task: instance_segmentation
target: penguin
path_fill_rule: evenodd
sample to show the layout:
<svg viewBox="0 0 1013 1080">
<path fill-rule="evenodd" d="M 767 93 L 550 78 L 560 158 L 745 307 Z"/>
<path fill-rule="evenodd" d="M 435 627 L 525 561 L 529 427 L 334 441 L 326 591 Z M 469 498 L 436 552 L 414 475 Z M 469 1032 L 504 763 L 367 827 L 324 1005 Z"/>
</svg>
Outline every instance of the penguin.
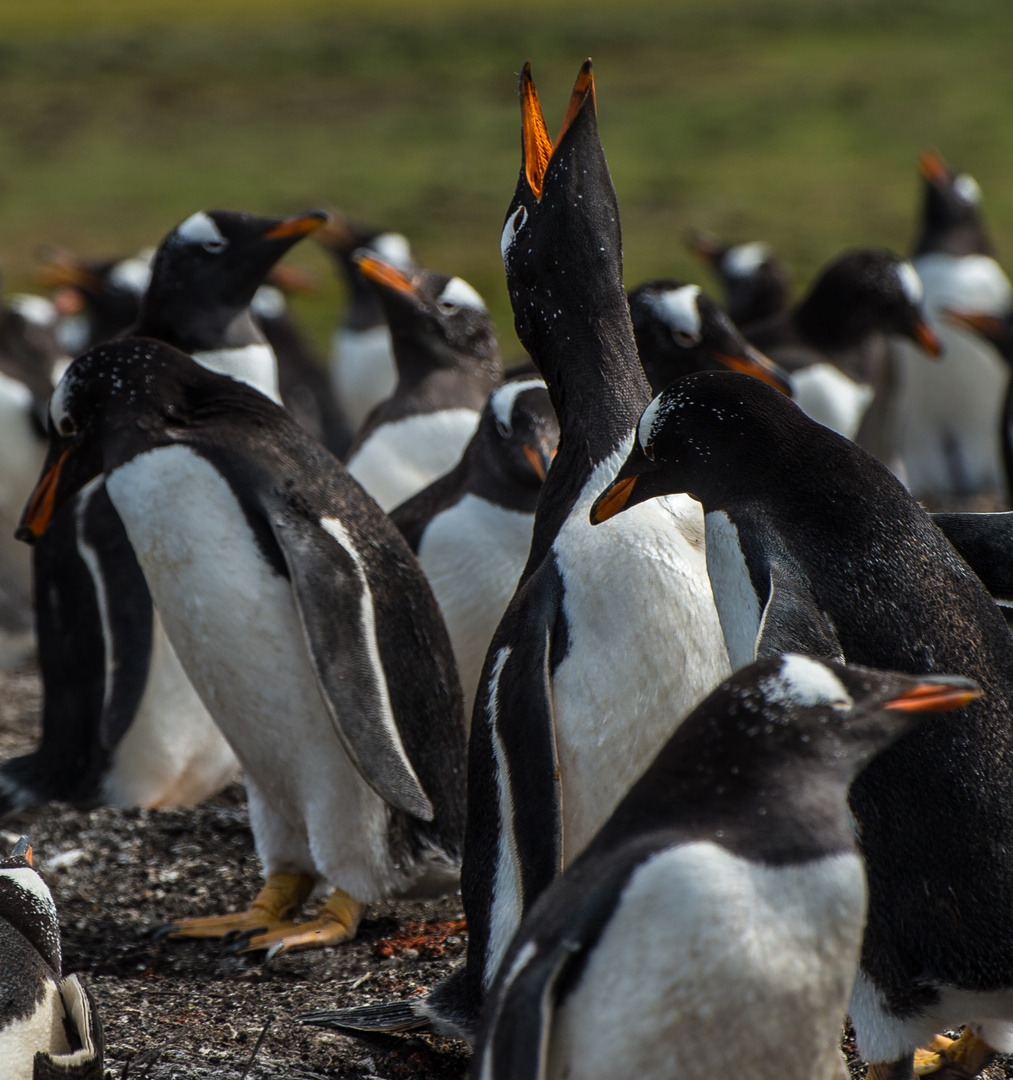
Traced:
<svg viewBox="0 0 1013 1080">
<path fill-rule="evenodd" d="M 1013 512 L 981 513 L 957 512 L 930 513 L 931 518 L 972 569 L 989 592 L 1009 625 L 1013 628 L 1013 561 L 1009 558 L 1013 548 Z"/>
<path fill-rule="evenodd" d="M 1013 287 L 996 258 L 981 211 L 982 190 L 969 174 L 953 172 L 936 152 L 923 152 L 918 162 L 924 188 L 923 213 L 911 261 L 924 283 L 926 310 L 945 348 L 941 364 L 927 364 L 918 352 L 897 341 L 895 351 L 898 379 L 896 422 L 905 479 L 915 498 L 937 500 L 975 495 L 997 496 L 1005 493 L 999 433 L 1008 372 L 993 346 L 946 316 L 947 309 L 1002 320 L 1013 311 Z"/>
<path fill-rule="evenodd" d="M 694 371 L 727 368 L 744 371 L 791 395 L 790 377 L 747 342 L 727 314 L 696 285 L 669 279 L 656 279 L 639 285 L 628 295 L 636 345 L 644 371 L 653 392 L 658 393 L 676 378 Z"/>
<path fill-rule="evenodd" d="M 822 662 L 790 653 L 751 664 L 723 683 L 685 720 L 578 860 L 534 904 L 512 943 L 487 1004 L 471 1074 L 475 1078 L 557 1078 L 666 1080 L 676 1075 L 700 1079 L 732 1074 L 748 1060 L 750 1074 L 764 1080 L 833 1080 L 846 1075 L 838 1044 L 861 946 L 867 884 L 849 822 L 847 787 L 872 759 L 935 712 L 956 709 L 979 696 L 973 682 L 956 676 L 914 677 Z"/>
<path fill-rule="evenodd" d="M 790 277 L 785 265 L 766 243 L 758 241 L 723 246 L 702 233 L 692 233 L 688 240 L 689 249 L 708 265 L 718 277 L 725 292 L 728 315 L 737 326 L 749 326 L 783 313 L 789 306 Z"/>
<path fill-rule="evenodd" d="M 895 454 L 892 432 L 893 373 L 888 361 L 889 335 L 906 335 L 930 356 L 938 356 L 941 350 L 937 336 L 926 321 L 922 308 L 923 291 L 920 279 L 910 263 L 884 249 L 855 249 L 842 254 L 825 267 L 804 298 L 795 306 L 762 321 L 741 326 L 746 339 L 791 373 L 796 403 L 813 419 L 852 439 L 892 465 Z"/>
<path fill-rule="evenodd" d="M 706 572 L 700 507 L 688 498 L 658 499 L 608 534 L 587 525 L 591 503 L 625 458 L 650 391 L 638 358 L 621 273 L 621 238 L 617 200 L 598 133 L 591 62 L 581 67 L 557 142 L 547 132 L 528 63 L 521 74 L 522 165 L 500 241 L 518 337 L 544 378 L 560 425 L 558 451 L 538 499 L 529 556 L 518 587 L 490 644 L 479 685 L 469 739 L 467 829 L 461 883 L 469 934 L 467 964 L 423 999 L 327 1014 L 327 1022 L 358 1030 L 398 1030 L 427 1025 L 472 1040 L 482 999 L 491 987 L 510 940 L 533 901 L 583 849 L 684 717 L 731 671 Z M 665 663 L 659 657 L 657 641 L 666 643 Z"/>
<path fill-rule="evenodd" d="M 359 273 L 353 255 L 360 249 L 366 249 L 405 274 L 413 274 L 417 267 L 408 239 L 401 233 L 356 225 L 337 213 L 332 213 L 332 224 L 317 234 L 317 240 L 330 252 L 349 291 L 348 306 L 332 338 L 330 372 L 333 393 L 353 435 L 359 431 L 374 408 L 392 395 L 399 381 L 391 337 L 385 314 L 375 291 Z"/>
<path fill-rule="evenodd" d="M 18 535 L 31 542 L 43 536 L 63 504 L 100 474 L 142 569 L 171 645 L 243 766 L 250 806 L 250 821 L 267 883 L 245 913 L 177 920 L 170 927 L 175 937 L 219 938 L 238 935 L 234 951 L 268 950 L 269 955 L 342 942 L 353 936 L 366 903 L 396 894 L 439 894 L 456 887 L 463 829 L 465 736 L 460 691 L 447 632 L 417 562 L 395 528 L 325 449 L 269 398 L 242 382 L 211 371 L 153 338 L 128 338 L 90 350 L 69 368 L 50 402 L 51 437 L 44 473 L 26 509 Z M 317 918 L 301 925 L 292 920 L 319 880 L 333 889 Z"/>
<path fill-rule="evenodd" d="M 33 549 L 40 666 L 43 686 L 42 738 L 38 750 L 0 765 L 0 815 L 53 799 L 86 806 L 102 803 L 124 806 L 194 805 L 238 777 L 237 759 L 183 670 L 153 605 L 143 574 L 101 479 L 96 477 L 57 518 Z M 247 379 L 264 393 L 276 398 L 278 383 L 273 354 L 249 314 L 249 303 L 267 271 L 294 243 L 320 226 L 326 217 L 318 211 L 281 220 L 223 211 L 201 211 L 177 226 L 159 246 L 137 326 L 193 349 L 200 363 Z"/>
<path fill-rule="evenodd" d="M 543 380 L 524 376 L 503 383 L 488 398 L 478 428 L 457 467 L 389 513 L 416 554 L 438 601 L 451 638 L 464 695 L 465 717 L 470 719 L 482 666 L 491 638 L 515 590 L 528 555 L 537 500 L 557 447 L 559 427 Z"/>
<path fill-rule="evenodd" d="M 967 1022 L 982 1045 L 1006 1052 L 1013 1049 L 1013 923 L 1006 897 L 1013 893 L 1013 819 L 1008 806 L 1013 782 L 1013 733 L 1008 720 L 1013 692 L 1013 638 L 981 582 L 891 472 L 859 447 L 812 421 L 786 399 L 756 380 L 722 372 L 687 376 L 659 395 L 643 413 L 630 455 L 592 507 L 591 521 L 605 523 L 628 508 L 666 493 L 686 491 L 700 500 L 705 512 L 708 568 L 733 667 L 787 650 L 917 675 L 958 671 L 980 684 L 983 696 L 964 711 L 958 730 L 930 722 L 888 751 L 854 782 L 849 800 L 869 874 L 870 904 L 860 967 L 850 1005 L 859 1051 L 878 1077 L 910 1077 L 912 1054 L 936 1032 Z"/>
<path fill-rule="evenodd" d="M 388 319 L 398 370 L 398 385 L 392 396 L 375 408 L 355 437 L 345 467 L 386 512 L 455 468 L 476 429 L 487 398 L 503 379 L 494 327 L 483 299 L 464 279 L 426 270 L 407 275 L 367 250 L 355 255 L 359 272 L 375 289 Z"/>
<path fill-rule="evenodd" d="M 104 1045 L 101 1023 L 88 992 L 76 976 L 61 977 L 61 942 L 56 908 L 49 889 L 33 867 L 32 850 L 26 837 L 21 837 L 8 856 L 0 859 L 0 1054 L 5 1080 L 46 1080 L 52 1076 L 75 1080 L 103 1080 Z"/>
</svg>

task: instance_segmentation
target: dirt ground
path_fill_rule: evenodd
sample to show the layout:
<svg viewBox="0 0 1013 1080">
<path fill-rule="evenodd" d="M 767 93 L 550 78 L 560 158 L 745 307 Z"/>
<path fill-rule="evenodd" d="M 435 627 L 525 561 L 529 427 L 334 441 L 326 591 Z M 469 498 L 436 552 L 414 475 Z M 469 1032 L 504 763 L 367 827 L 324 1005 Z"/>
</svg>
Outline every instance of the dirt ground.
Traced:
<svg viewBox="0 0 1013 1080">
<path fill-rule="evenodd" d="M 82 974 L 97 1003 L 105 1029 L 107 1075 L 114 1080 L 320 1080 L 355 1078 L 368 1080 L 457 1080 L 466 1074 L 469 1054 L 464 1044 L 428 1036 L 376 1036 L 368 1045 L 327 1030 L 295 1024 L 293 1017 L 307 1011 L 393 1000 L 423 993 L 465 958 L 466 935 L 456 928 L 438 949 L 405 947 L 407 941 L 444 924 L 463 919 L 459 895 L 432 903 L 391 902 L 369 908 L 354 942 L 340 948 L 282 956 L 268 963 L 223 953 L 218 944 L 154 939 L 152 930 L 175 916 L 215 914 L 244 907 L 260 885 L 258 865 L 248 827 L 243 788 L 236 784 L 200 808 L 146 811 L 105 808 L 82 812 L 63 806 L 42 807 L 5 820 L 0 828 L 0 845 L 10 847 L 22 833 L 31 837 L 37 867 L 51 889 L 60 915 L 65 973 Z M 0 761 L 32 749 L 38 726 L 40 691 L 34 668 L 0 674 Z M 984 1073 L 985 1080 L 1013 1080 L 1012 1058 L 997 1062 Z M 865 1074 L 847 1032 L 843 1043 L 854 1080 Z"/>
<path fill-rule="evenodd" d="M 172 917 L 219 913 L 244 907 L 260 885 L 258 866 L 247 823 L 243 788 L 236 784 L 198 809 L 141 811 L 104 808 L 82 812 L 63 806 L 42 807 L 8 819 L 0 827 L 0 844 L 8 849 L 22 833 L 32 840 L 36 866 L 51 889 L 60 915 L 65 973 L 82 974 L 97 1003 L 106 1034 L 106 1067 L 113 1080 L 328 1080 L 338 1077 L 455 1080 L 466 1071 L 468 1055 L 463 1044 L 429 1037 L 387 1036 L 368 1046 L 335 1033 L 295 1024 L 292 1017 L 306 1011 L 401 998 L 423 992 L 463 959 L 466 939 L 460 931 L 451 934 L 440 957 L 427 959 L 427 949 L 401 951 L 404 938 L 413 936 L 412 924 L 463 920 L 459 896 L 432 903 L 388 903 L 368 909 L 355 942 L 339 948 L 279 957 L 266 964 L 251 958 L 225 955 L 217 944 L 153 939 L 152 930 Z M 39 684 L 34 668 L 0 675 L 0 761 L 32 749 L 38 724 Z"/>
</svg>

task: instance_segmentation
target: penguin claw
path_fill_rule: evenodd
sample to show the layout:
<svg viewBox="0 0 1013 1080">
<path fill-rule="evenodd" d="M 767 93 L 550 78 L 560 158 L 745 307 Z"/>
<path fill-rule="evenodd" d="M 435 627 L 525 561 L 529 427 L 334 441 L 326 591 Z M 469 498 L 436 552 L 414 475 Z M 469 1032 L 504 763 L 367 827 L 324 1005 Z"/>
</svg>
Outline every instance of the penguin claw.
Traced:
<svg viewBox="0 0 1013 1080">
<path fill-rule="evenodd" d="M 228 951 L 240 954 L 266 950 L 268 959 L 294 951 L 338 945 L 353 939 L 365 908 L 364 904 L 354 900 L 341 890 L 336 890 L 321 909 L 316 919 L 303 924 L 288 924 L 279 926 L 260 933 L 255 933 L 231 945 Z"/>
<path fill-rule="evenodd" d="M 925 1049 L 916 1050 L 914 1057 L 914 1072 L 916 1077 L 931 1076 L 935 1080 L 968 1080 L 975 1076 L 991 1062 L 996 1053 L 994 1049 L 971 1032 L 966 1026 L 959 1038 L 954 1041 L 943 1035 L 936 1035 Z"/>
</svg>

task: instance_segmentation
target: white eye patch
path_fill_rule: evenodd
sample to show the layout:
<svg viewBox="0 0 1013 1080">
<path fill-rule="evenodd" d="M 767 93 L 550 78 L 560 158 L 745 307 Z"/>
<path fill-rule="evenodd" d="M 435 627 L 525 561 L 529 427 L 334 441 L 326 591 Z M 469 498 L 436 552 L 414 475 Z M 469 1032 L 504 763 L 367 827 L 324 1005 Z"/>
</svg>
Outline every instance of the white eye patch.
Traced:
<svg viewBox="0 0 1013 1080">
<path fill-rule="evenodd" d="M 663 322 L 686 343 L 697 343 L 702 337 L 702 325 L 697 300 L 701 290 L 695 285 L 687 285 L 680 288 L 661 293 L 651 298 L 651 307 Z"/>
<path fill-rule="evenodd" d="M 973 177 L 967 174 L 960 174 L 953 180 L 953 190 L 958 199 L 967 204 L 976 205 L 980 204 L 982 196 L 980 187 Z"/>
<path fill-rule="evenodd" d="M 664 392 L 655 397 L 646 408 L 642 415 L 638 425 L 637 434 L 639 444 L 647 456 L 653 460 L 653 453 L 650 446 L 655 427 L 662 422 L 670 409 L 670 406 L 663 401 Z"/>
<path fill-rule="evenodd" d="M 924 295 L 924 289 L 918 273 L 910 263 L 905 261 L 897 264 L 896 271 L 901 287 L 905 295 L 914 306 L 920 306 Z"/>
<path fill-rule="evenodd" d="M 734 246 L 728 250 L 722 258 L 721 265 L 725 275 L 736 278 L 744 278 L 752 276 L 771 255 L 771 250 L 767 244 L 758 241 Z"/>
<path fill-rule="evenodd" d="M 367 249 L 373 251 L 385 261 L 399 269 L 407 271 L 414 267 L 409 241 L 403 234 L 390 232 L 378 235 L 367 245 Z"/>
<path fill-rule="evenodd" d="M 214 245 L 223 245 L 227 243 L 215 223 L 206 212 L 199 211 L 180 224 L 175 231 L 177 237 L 187 243 L 201 244 L 210 243 Z"/>
<path fill-rule="evenodd" d="M 481 297 L 473 287 L 459 277 L 454 277 L 446 285 L 438 298 L 438 303 L 442 305 L 463 308 L 485 312 L 487 308 Z"/>
<path fill-rule="evenodd" d="M 522 206 L 506 220 L 501 237 L 501 255 L 504 261 L 515 240 L 516 236 L 526 223 L 528 216 L 527 208 Z"/>
<path fill-rule="evenodd" d="M 498 424 L 509 433 L 512 429 L 512 414 L 516 398 L 521 394 L 528 390 L 545 387 L 543 380 L 536 378 L 509 382 L 495 390 L 490 399 L 491 407 Z"/>
<path fill-rule="evenodd" d="M 853 704 L 853 700 L 836 676 L 823 665 L 801 655 L 789 654 L 784 656 L 780 671 L 776 677 L 764 682 L 763 689 L 768 700 L 806 708 L 822 705 L 831 705 L 839 707 L 847 707 Z"/>
<path fill-rule="evenodd" d="M 122 261 L 114 266 L 109 275 L 109 281 L 113 286 L 136 295 L 143 295 L 146 291 L 150 282 L 151 274 L 150 262 L 140 257 L 133 257 Z"/>
</svg>

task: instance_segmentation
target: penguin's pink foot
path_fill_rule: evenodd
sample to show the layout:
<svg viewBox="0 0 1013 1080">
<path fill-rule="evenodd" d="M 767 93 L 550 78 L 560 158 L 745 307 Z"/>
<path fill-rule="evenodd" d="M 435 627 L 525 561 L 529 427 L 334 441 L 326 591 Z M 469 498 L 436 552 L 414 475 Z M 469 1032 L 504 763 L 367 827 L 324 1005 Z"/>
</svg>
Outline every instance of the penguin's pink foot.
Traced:
<svg viewBox="0 0 1013 1080">
<path fill-rule="evenodd" d="M 972 1033 L 966 1026 L 959 1039 L 953 1040 L 944 1035 L 936 1035 L 926 1049 L 915 1050 L 914 1069 L 916 1076 L 930 1076 L 935 1080 L 968 1080 L 977 1075 L 993 1060 L 997 1051 Z"/>
<path fill-rule="evenodd" d="M 316 918 L 304 924 L 283 924 L 249 936 L 245 935 L 234 942 L 230 950 L 241 954 L 266 950 L 268 959 L 292 951 L 331 946 L 352 940 L 355 936 L 366 905 L 353 899 L 341 890 L 336 890 L 320 910 Z"/>
<path fill-rule="evenodd" d="M 175 920 L 164 929 L 171 938 L 219 939 L 294 928 L 295 924 L 292 920 L 312 891 L 315 880 L 308 874 L 272 874 L 247 910 L 226 915 Z"/>
</svg>

